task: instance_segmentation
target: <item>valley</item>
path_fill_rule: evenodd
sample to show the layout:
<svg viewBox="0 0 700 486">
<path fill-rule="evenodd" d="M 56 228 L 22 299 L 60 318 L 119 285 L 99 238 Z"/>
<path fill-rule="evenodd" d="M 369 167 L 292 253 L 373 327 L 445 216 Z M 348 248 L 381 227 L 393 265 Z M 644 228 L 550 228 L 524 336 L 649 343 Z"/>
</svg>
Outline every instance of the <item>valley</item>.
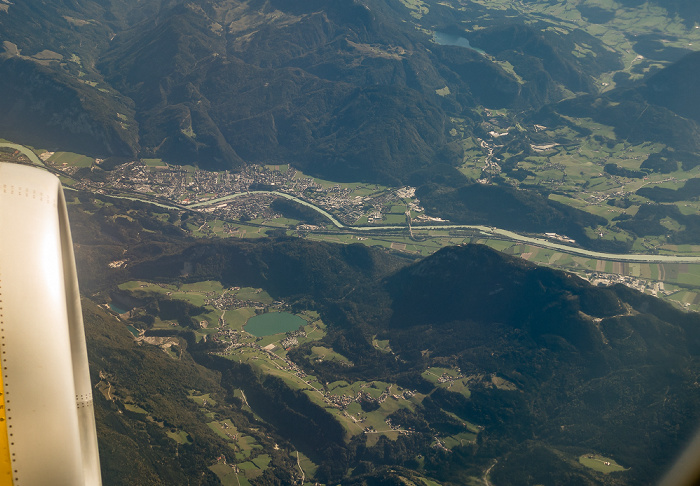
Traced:
<svg viewBox="0 0 700 486">
<path fill-rule="evenodd" d="M 539 263 L 570 271 L 595 282 L 620 282 L 678 303 L 689 310 L 700 310 L 700 247 L 691 245 L 672 245 L 664 238 L 655 240 L 649 237 L 634 240 L 639 252 L 626 255 L 592 251 L 565 242 L 566 236 L 552 235 L 528 235 L 484 225 L 455 225 L 424 214 L 413 188 L 392 189 L 387 187 L 357 183 L 336 183 L 307 176 L 291 167 L 269 166 L 252 166 L 241 174 L 235 174 L 200 171 L 193 167 L 172 167 L 161 161 L 126 162 L 107 172 L 102 182 L 91 178 L 75 179 L 78 170 L 77 161 L 100 171 L 100 162 L 75 154 L 71 157 L 43 152 L 49 168 L 67 176 L 64 180 L 68 187 L 89 192 L 155 202 L 180 211 L 195 211 L 204 215 L 203 224 L 187 224 L 188 231 L 200 237 L 261 237 L 269 232 L 283 230 L 285 234 L 305 237 L 313 240 L 346 243 L 358 242 L 425 257 L 445 245 L 478 242 Z M 608 226 L 599 230 L 615 237 L 625 233 L 614 226 L 614 217 L 636 211 L 645 202 L 631 191 L 623 191 L 626 183 L 638 181 L 608 174 L 603 171 L 597 174 L 604 182 L 595 183 L 599 190 L 580 191 L 581 182 L 574 184 L 559 201 L 607 218 Z M 311 213 L 288 218 L 273 209 L 272 202 L 279 197 L 287 198 L 317 212 L 320 218 Z M 671 175 L 653 174 L 638 185 L 682 183 Z M 606 203 L 611 200 L 631 197 L 639 199 L 638 205 L 622 209 Z M 37 156 L 29 149 L 16 144 L 5 144 L 11 149 Z M 693 200 L 675 203 L 692 209 Z M 680 177 L 693 178 L 693 173 L 679 172 Z M 361 216 L 362 208 L 369 208 L 369 212 Z M 263 186 L 269 190 L 250 189 Z M 609 163 L 609 157 L 600 163 Z"/>
<path fill-rule="evenodd" d="M 658 482 L 700 424 L 700 111 L 700 8 L 695 0 L 177 0 L 48 2 L 0 2 L 0 161 L 40 166 L 58 176 L 64 185 L 82 297 L 104 484 L 431 486 L 537 484 L 640 485 Z"/>
<path fill-rule="evenodd" d="M 355 366 L 346 357 L 322 345 L 321 341 L 326 335 L 326 326 L 316 311 L 305 311 L 297 316 L 302 324 L 296 329 L 284 332 L 269 331 L 262 334 L 249 330 L 256 318 L 276 315 L 289 306 L 271 299 L 262 289 L 238 288 L 225 289 L 217 282 L 201 282 L 178 286 L 137 282 L 127 282 L 118 288 L 129 291 L 130 297 L 139 301 L 147 300 L 153 294 L 200 305 L 201 314 L 188 314 L 197 324 L 194 332 L 195 342 L 207 342 L 211 353 L 251 367 L 257 372 L 281 378 L 287 387 L 305 393 L 313 403 L 330 413 L 344 427 L 346 443 L 358 435 L 365 435 L 367 446 L 375 445 L 382 435 L 394 440 L 401 434 L 410 434 L 414 430 L 391 423 L 390 414 L 404 408 L 413 409 L 423 401 L 425 394 L 403 388 L 395 383 L 357 381 L 350 383 L 345 381 L 323 382 L 311 374 L 306 373 L 287 356 L 293 348 L 309 343 L 311 353 L 308 358 L 315 363 L 328 362 L 348 367 Z M 478 383 L 481 377 L 467 377 L 448 369 L 435 368 L 425 372 L 429 380 L 435 376 L 435 382 L 469 396 L 469 390 L 460 380 Z M 178 332 L 187 330 L 191 327 L 155 316 L 150 330 Z M 179 356 L 171 350 L 173 342 L 144 337 L 143 332 L 135 340 L 158 346 L 175 359 Z M 143 322 L 148 313 L 147 306 L 130 309 L 119 317 L 132 322 Z M 436 443 L 452 444 L 465 438 L 435 436 Z M 377 348 L 393 355 L 389 348 Z M 467 438 L 473 441 L 477 436 L 473 434 Z"/>
</svg>

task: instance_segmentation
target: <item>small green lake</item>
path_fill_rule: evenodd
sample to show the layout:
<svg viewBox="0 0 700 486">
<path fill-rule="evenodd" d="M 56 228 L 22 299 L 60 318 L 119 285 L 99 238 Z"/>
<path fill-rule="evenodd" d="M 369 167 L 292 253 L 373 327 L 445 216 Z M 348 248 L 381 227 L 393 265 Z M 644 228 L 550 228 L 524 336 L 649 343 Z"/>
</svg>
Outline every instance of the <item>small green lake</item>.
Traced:
<svg viewBox="0 0 700 486">
<path fill-rule="evenodd" d="M 307 321 L 298 316 L 285 312 L 271 312 L 269 313 L 261 314 L 250 318 L 244 326 L 244 330 L 256 337 L 261 337 L 298 330 L 300 326 L 306 325 Z"/>
<path fill-rule="evenodd" d="M 131 332 L 134 337 L 138 337 L 139 335 L 140 334 L 138 329 L 131 325 L 126 325 L 127 329 Z"/>
<path fill-rule="evenodd" d="M 125 309 L 124 309 L 113 303 L 109 303 L 108 305 L 110 309 L 118 314 L 123 314 L 129 311 Z"/>
</svg>

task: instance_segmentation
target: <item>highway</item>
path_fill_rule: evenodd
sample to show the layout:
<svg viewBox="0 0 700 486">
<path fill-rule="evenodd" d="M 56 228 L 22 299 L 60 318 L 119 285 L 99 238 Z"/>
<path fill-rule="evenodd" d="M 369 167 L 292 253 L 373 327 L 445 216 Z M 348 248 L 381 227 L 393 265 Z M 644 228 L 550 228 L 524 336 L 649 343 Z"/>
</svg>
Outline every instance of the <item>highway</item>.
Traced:
<svg viewBox="0 0 700 486">
<path fill-rule="evenodd" d="M 514 241 L 533 245 L 574 255 L 604 260 L 632 262 L 639 263 L 700 263 L 700 256 L 690 255 L 663 255 L 641 254 L 619 254 L 598 252 L 571 246 L 541 238 L 523 235 L 508 230 L 482 225 L 415 225 L 411 226 L 415 230 L 447 230 L 451 229 L 479 231 L 486 237 L 498 237 Z M 294 196 L 276 191 L 251 191 L 249 192 L 230 195 L 186 206 L 188 209 L 211 206 L 231 199 L 249 194 L 271 194 L 289 199 L 313 209 L 324 215 L 339 229 L 367 232 L 407 229 L 409 227 L 401 225 L 389 226 L 352 226 L 344 225 L 326 211 L 313 204 Z"/>
<path fill-rule="evenodd" d="M 288 194 L 276 191 L 260 191 L 256 190 L 243 193 L 239 193 L 233 194 L 186 206 L 188 209 L 192 208 L 205 207 L 215 205 L 219 203 L 239 197 L 254 194 L 271 194 L 291 200 L 308 207 L 322 214 L 326 217 L 338 228 L 353 228 L 344 225 L 340 222 L 332 215 L 323 209 L 308 202 Z"/>
<path fill-rule="evenodd" d="M 481 233 L 486 237 L 496 237 L 558 251 L 573 255 L 604 260 L 643 263 L 700 263 L 700 256 L 692 255 L 619 254 L 598 252 L 567 245 L 536 237 L 524 235 L 507 230 L 494 227 L 479 225 L 415 225 L 411 226 L 415 230 L 447 230 L 451 229 L 477 231 Z M 309 202 L 292 195 L 276 191 L 248 191 L 250 192 L 232 194 L 185 206 L 177 205 L 168 205 L 161 202 L 152 200 L 145 194 L 141 197 L 108 195 L 114 197 L 143 202 L 166 208 L 179 210 L 186 209 L 192 210 L 204 207 L 209 207 L 236 198 L 252 194 L 271 194 L 291 200 L 308 207 L 322 214 L 339 229 L 369 233 L 374 232 L 408 229 L 408 226 L 401 225 L 389 226 L 349 226 L 343 224 L 327 211 Z M 23 153 L 35 164 L 44 167 L 43 163 L 33 151 L 19 144 L 0 142 L 0 147 L 12 148 Z"/>
</svg>

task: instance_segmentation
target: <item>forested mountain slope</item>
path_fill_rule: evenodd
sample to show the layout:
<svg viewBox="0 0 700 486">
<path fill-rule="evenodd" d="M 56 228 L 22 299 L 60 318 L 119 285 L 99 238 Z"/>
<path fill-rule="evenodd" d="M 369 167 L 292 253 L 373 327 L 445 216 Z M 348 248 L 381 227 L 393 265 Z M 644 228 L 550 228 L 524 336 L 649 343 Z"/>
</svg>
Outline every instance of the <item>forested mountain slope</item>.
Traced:
<svg viewBox="0 0 700 486">
<path fill-rule="evenodd" d="M 449 484 L 464 484 L 468 477 L 478 477 L 497 459 L 491 474 L 494 481 L 517 483 L 528 463 L 538 465 L 535 475 L 541 484 L 558 484 L 575 480 L 587 484 L 646 484 L 660 476 L 692 433 L 698 420 L 698 354 L 700 350 L 700 321 L 697 315 L 680 311 L 656 299 L 621 286 L 597 288 L 569 274 L 537 266 L 476 245 L 449 247 L 416 262 L 360 245 L 337 245 L 285 238 L 254 241 L 175 242 L 165 235 L 129 243 L 127 267 L 111 272 L 116 282 L 131 280 L 181 285 L 201 281 L 220 281 L 227 288 L 261 288 L 296 312 L 315 310 L 328 327 L 326 337 L 288 350 L 288 357 L 317 383 L 392 383 L 419 394 L 420 402 L 389 415 L 393 423 L 414 429 L 415 433 L 364 445 L 363 435 L 344 438 L 334 415 L 277 375 L 221 355 L 218 344 L 195 339 L 196 329 L 146 331 L 153 337 L 173 336 L 187 343 L 181 358 L 188 356 L 222 375 L 210 388 L 223 396 L 243 388 L 251 406 L 275 433 L 318 463 L 317 480 L 338 483 L 354 467 L 357 471 L 342 481 L 386 480 L 396 474 L 388 469 L 400 467 L 404 478 L 416 473 Z M 173 312 L 201 313 L 191 305 L 165 306 L 168 298 L 141 294 L 131 324 L 148 330 L 153 318 L 175 319 Z M 80 218 L 74 218 L 81 281 L 90 281 L 91 269 L 110 256 L 96 258 Z M 593 452 L 613 457 L 627 470 L 603 476 L 580 465 L 574 458 Z M 468 383 L 468 392 L 429 381 L 429 369 L 457 370 Z M 479 424 L 478 439 L 441 451 L 430 446 L 434 438 L 474 434 L 466 423 Z M 115 367 L 125 366 L 132 358 L 96 349 L 100 367 L 119 377 Z M 318 360 L 317 349 L 331 349 L 350 364 Z M 141 352 L 139 346 L 123 341 L 124 353 Z M 212 461 L 211 453 L 201 450 L 196 461 Z M 153 414 L 163 404 L 145 402 Z M 294 424 L 327 424 L 322 427 L 290 427 Z M 230 414 L 236 415 L 240 402 L 233 400 Z M 126 236 L 111 232 L 114 245 Z M 110 448 L 116 456 L 109 461 L 120 461 L 123 453 Z M 98 314 L 88 312 L 89 327 Z"/>
</svg>

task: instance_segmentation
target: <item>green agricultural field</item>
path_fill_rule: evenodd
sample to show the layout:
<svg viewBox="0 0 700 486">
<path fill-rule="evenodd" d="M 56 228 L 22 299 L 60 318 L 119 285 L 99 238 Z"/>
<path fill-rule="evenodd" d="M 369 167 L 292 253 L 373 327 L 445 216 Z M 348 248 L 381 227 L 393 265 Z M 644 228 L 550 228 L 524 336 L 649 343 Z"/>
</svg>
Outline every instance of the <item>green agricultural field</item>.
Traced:
<svg viewBox="0 0 700 486">
<path fill-rule="evenodd" d="M 206 424 L 218 435 L 225 440 L 229 442 L 235 440 L 231 437 L 237 435 L 237 430 L 235 426 L 228 419 L 223 421 L 213 421 Z"/>
<path fill-rule="evenodd" d="M 261 372 L 278 377 L 284 381 L 291 388 L 295 390 L 309 390 L 310 386 L 306 381 L 310 381 L 311 377 L 300 378 L 293 373 L 285 369 L 286 365 L 284 361 L 276 359 L 272 360 L 267 353 L 249 348 L 240 348 L 225 357 L 238 362 L 249 364 Z M 315 392 L 311 396 L 315 399 L 318 394 Z M 318 404 L 325 405 L 325 403 L 321 400 Z"/>
<path fill-rule="evenodd" d="M 329 391 L 335 392 L 335 394 L 339 394 L 343 392 L 346 388 L 351 387 L 351 384 L 346 381 L 342 380 L 334 382 L 328 384 L 327 387 Z M 348 391 L 353 392 L 352 388 Z"/>
<path fill-rule="evenodd" d="M 336 352 L 330 348 L 319 346 L 313 346 L 312 349 L 311 359 L 314 360 L 335 361 L 346 365 L 351 366 L 352 364 L 350 360 L 344 356 Z"/>
<path fill-rule="evenodd" d="M 336 186 L 350 190 L 353 195 L 364 196 L 378 194 L 389 190 L 388 186 L 384 186 L 377 184 L 370 184 L 359 182 L 349 183 L 345 182 L 341 183 L 310 176 L 305 174 L 300 169 L 295 169 L 296 173 L 294 179 L 297 180 L 308 178 L 313 179 L 315 183 L 325 188 L 332 188 Z"/>
<path fill-rule="evenodd" d="M 153 158 L 147 158 L 145 159 L 141 159 L 141 161 L 149 167 L 164 167 L 166 164 L 161 160 L 163 159 Z"/>
<path fill-rule="evenodd" d="M 440 387 L 451 391 L 452 392 L 461 394 L 467 398 L 469 398 L 471 394 L 468 385 L 468 380 L 464 378 L 458 379 L 459 374 L 457 370 L 453 369 L 434 367 L 432 367 L 422 373 L 422 377 L 428 381 Z M 441 384 L 441 379 L 444 380 Z"/>
<path fill-rule="evenodd" d="M 368 217 L 366 216 L 361 216 L 354 224 L 357 226 L 364 226 L 368 224 Z"/>
<path fill-rule="evenodd" d="M 267 221 L 267 224 L 278 227 L 283 228 L 293 228 L 297 226 L 300 222 L 299 220 L 288 218 L 282 217 L 274 218 Z"/>
<path fill-rule="evenodd" d="M 205 301 L 206 297 L 202 293 L 196 292 L 190 292 L 182 291 L 180 292 L 173 292 L 171 296 L 172 299 L 183 300 L 188 302 L 197 307 L 204 306 Z"/>
<path fill-rule="evenodd" d="M 189 439 L 189 435 L 185 431 L 179 430 L 173 431 L 167 431 L 166 434 L 171 439 L 180 444 L 187 444 L 191 443 Z"/>
<path fill-rule="evenodd" d="M 216 281 L 203 281 L 199 282 L 182 284 L 179 288 L 179 291 L 184 292 L 196 292 L 198 293 L 215 292 L 221 293 L 224 289 L 220 282 Z"/>
<path fill-rule="evenodd" d="M 207 423 L 208 427 L 221 438 L 228 442 L 230 447 L 234 450 L 237 460 L 243 461 L 247 460 L 255 449 L 261 449 L 262 447 L 253 437 L 241 433 L 229 419 L 221 421 L 214 421 Z M 261 469 L 265 469 L 270 460 L 268 455 L 256 462 Z"/>
<path fill-rule="evenodd" d="M 279 342 L 286 336 L 283 332 L 278 334 L 270 335 L 255 339 L 256 344 L 261 347 L 266 347 L 271 344 L 275 344 L 276 348 L 273 350 L 279 354 L 282 354 L 279 352 L 284 350 L 279 346 Z"/>
<path fill-rule="evenodd" d="M 244 325 L 250 317 L 255 316 L 255 309 L 248 307 L 239 308 L 225 311 L 224 319 L 228 327 L 235 330 L 242 330 Z"/>
<path fill-rule="evenodd" d="M 271 304 L 273 300 L 265 290 L 245 287 L 233 292 L 237 298 L 243 301 L 253 301 L 260 302 L 264 304 Z"/>
<path fill-rule="evenodd" d="M 160 284 L 138 281 L 132 281 L 119 285 L 119 288 L 123 290 L 129 290 L 138 295 L 140 293 L 153 293 L 166 294 L 177 290 L 177 287 L 173 285 Z"/>
<path fill-rule="evenodd" d="M 472 423 L 462 418 L 455 413 L 446 411 L 443 408 L 443 412 L 455 419 L 463 423 L 463 425 L 469 430 L 467 431 L 477 435 L 483 428 Z"/>
<path fill-rule="evenodd" d="M 263 447 L 257 443 L 255 439 L 249 435 L 241 434 L 237 442 L 237 445 L 242 454 L 248 458 L 254 449 L 260 449 Z"/>
<path fill-rule="evenodd" d="M 210 331 L 219 326 L 219 319 L 222 313 L 222 311 L 216 309 L 193 317 L 198 321 L 206 321 L 208 327 L 203 332 Z"/>
<path fill-rule="evenodd" d="M 76 190 L 71 187 L 76 183 L 73 179 L 63 176 L 59 176 L 59 179 L 62 185 L 64 190 Z M 75 204 L 80 204 L 78 203 L 80 202 L 76 200 Z M 67 203 L 69 204 L 73 204 L 75 203 Z"/>
<path fill-rule="evenodd" d="M 451 368 L 431 367 L 422 373 L 423 378 L 424 378 L 432 383 L 438 383 L 438 379 L 443 375 L 447 377 L 456 378 L 459 376 L 459 372 L 456 370 Z"/>
<path fill-rule="evenodd" d="M 488 246 L 489 246 L 499 251 L 503 251 L 508 248 L 512 247 L 512 243 L 507 241 L 497 240 L 488 240 Z"/>
<path fill-rule="evenodd" d="M 180 325 L 176 321 L 172 320 L 167 320 L 165 321 L 156 316 L 152 328 L 156 330 L 162 329 L 175 330 L 179 331 L 182 330 L 188 330 Z M 197 342 L 200 340 L 198 338 Z"/>
<path fill-rule="evenodd" d="M 389 339 L 383 340 L 377 340 L 375 336 L 372 342 L 372 344 L 375 348 L 385 352 L 391 352 L 390 341 Z"/>
<path fill-rule="evenodd" d="M 431 479 L 426 478 L 422 477 L 424 478 L 420 478 L 420 481 L 424 484 L 421 486 L 441 486 L 441 484 Z M 483 483 L 477 478 L 467 478 L 471 481 L 465 486 L 472 486 L 472 485 L 476 486 L 477 485 L 479 486 Z"/>
<path fill-rule="evenodd" d="M 289 169 L 289 165 L 287 164 L 283 164 L 281 165 L 265 165 L 265 169 L 266 168 L 273 171 L 277 171 L 282 173 L 286 173 Z"/>
<path fill-rule="evenodd" d="M 391 225 L 400 225 L 406 223 L 406 218 L 405 214 L 401 213 L 401 214 L 388 213 L 383 215 L 384 216 L 381 222 L 382 224 Z"/>
<path fill-rule="evenodd" d="M 438 385 L 452 392 L 461 394 L 467 398 L 471 397 L 471 393 L 468 387 L 467 380 L 456 380 L 453 382 L 446 383 Z"/>
<path fill-rule="evenodd" d="M 226 233 L 221 236 L 228 236 L 242 238 L 251 238 L 255 239 L 267 236 L 266 230 L 257 226 L 244 224 L 236 221 L 235 226 L 237 229 L 227 233 Z"/>
<path fill-rule="evenodd" d="M 311 310 L 305 310 L 300 314 L 299 315 L 305 319 L 310 322 L 313 322 L 319 320 L 320 323 L 320 315 L 317 311 Z M 323 328 L 325 328 L 325 325 L 323 325 Z"/>
<path fill-rule="evenodd" d="M 239 486 L 239 484 L 242 486 L 244 478 L 237 477 L 237 475 L 231 466 L 223 463 L 218 463 L 209 467 L 210 470 L 215 473 L 221 482 L 222 486 Z"/>
<path fill-rule="evenodd" d="M 139 281 L 130 281 L 118 285 L 119 289 L 132 291 L 141 288 L 141 286 L 147 286 L 154 285 L 147 282 Z"/>
<path fill-rule="evenodd" d="M 321 322 L 319 320 L 315 323 L 304 327 L 307 336 L 298 338 L 299 345 L 309 342 L 317 341 L 325 337 L 326 333 L 325 329 L 325 325 L 322 327 L 317 325 Z"/>
<path fill-rule="evenodd" d="M 203 313 L 192 317 L 199 321 L 206 321 L 207 329 L 198 332 L 208 334 L 214 332 L 219 323 L 222 311 L 204 305 L 207 299 L 220 297 L 224 292 L 234 294 L 239 300 L 260 302 L 267 305 L 272 303 L 272 298 L 265 292 L 258 289 L 245 288 L 235 291 L 224 289 L 219 282 L 209 281 L 187 284 L 180 286 L 156 284 L 139 281 L 132 281 L 120 285 L 119 289 L 130 291 L 137 297 L 152 294 L 159 294 L 172 299 L 186 301 L 195 306 L 204 306 L 207 310 Z M 241 330 L 246 321 L 256 313 L 253 308 L 243 307 L 223 312 L 227 325 L 233 329 Z M 181 329 L 174 321 L 163 321 L 156 316 L 154 325 L 155 329 Z"/>
<path fill-rule="evenodd" d="M 270 456 L 266 454 L 261 454 L 254 458 L 252 461 L 258 468 L 264 471 L 268 466 L 271 460 Z"/>
<path fill-rule="evenodd" d="M 578 460 L 581 464 L 587 467 L 606 474 L 613 472 L 618 472 L 628 470 L 612 459 L 595 454 L 587 454 L 579 457 Z"/>
<path fill-rule="evenodd" d="M 215 236 L 226 237 L 230 236 L 233 237 L 257 239 L 267 236 L 267 231 L 275 228 L 264 228 L 259 226 L 247 225 L 240 223 L 234 224 L 239 230 L 230 232 L 225 228 L 225 224 L 230 224 L 217 219 L 210 219 L 205 226 L 195 225 L 187 222 L 186 228 L 194 237 L 205 238 L 209 238 Z M 260 224 L 266 223 L 261 220 L 254 220 L 253 223 Z"/>
<path fill-rule="evenodd" d="M 468 432 L 465 432 L 458 434 L 444 438 L 443 442 L 448 449 L 452 449 L 458 446 L 463 446 L 470 443 L 474 443 L 476 441 L 477 435 L 476 433 Z"/>
<path fill-rule="evenodd" d="M 205 406 L 206 404 L 210 404 L 214 406 L 216 405 L 216 401 L 210 397 L 210 394 L 199 394 L 196 390 L 192 390 L 190 395 L 187 397 L 200 406 Z"/>
<path fill-rule="evenodd" d="M 124 403 L 124 408 L 129 411 L 132 412 L 145 415 L 149 413 L 144 409 L 133 403 Z"/>
<path fill-rule="evenodd" d="M 318 466 L 305 455 L 301 452 L 295 451 L 295 453 L 289 455 L 292 459 L 297 461 L 303 471 L 305 476 L 308 477 L 315 475 Z"/>
<path fill-rule="evenodd" d="M 389 386 L 389 384 L 384 382 L 377 381 L 373 381 L 368 384 L 363 386 L 363 391 L 368 394 L 373 398 L 377 399 L 382 395 Z"/>
<path fill-rule="evenodd" d="M 246 461 L 237 465 L 241 471 L 242 471 L 246 478 L 250 479 L 254 479 L 262 475 L 262 471 L 257 465 L 250 461 Z"/>
<path fill-rule="evenodd" d="M 80 167 L 91 167 L 94 163 L 96 159 L 79 154 L 68 152 L 55 152 L 48 160 L 56 165 L 61 165 L 65 164 L 69 166 Z"/>
</svg>

